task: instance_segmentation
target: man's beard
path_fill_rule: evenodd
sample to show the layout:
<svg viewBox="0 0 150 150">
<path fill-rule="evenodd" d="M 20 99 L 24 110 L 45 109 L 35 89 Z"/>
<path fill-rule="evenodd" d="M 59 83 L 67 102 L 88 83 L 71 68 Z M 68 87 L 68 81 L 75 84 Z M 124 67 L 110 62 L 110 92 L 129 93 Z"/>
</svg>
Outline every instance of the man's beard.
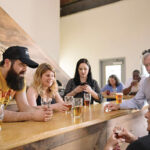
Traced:
<svg viewBox="0 0 150 150">
<path fill-rule="evenodd" d="M 15 73 L 17 72 L 13 69 L 13 65 L 8 72 L 7 75 L 6 80 L 8 87 L 16 91 L 22 90 L 24 87 L 24 77 L 20 76 L 20 74 L 24 74 L 26 72 L 23 71 L 18 74 L 19 73 Z"/>
</svg>

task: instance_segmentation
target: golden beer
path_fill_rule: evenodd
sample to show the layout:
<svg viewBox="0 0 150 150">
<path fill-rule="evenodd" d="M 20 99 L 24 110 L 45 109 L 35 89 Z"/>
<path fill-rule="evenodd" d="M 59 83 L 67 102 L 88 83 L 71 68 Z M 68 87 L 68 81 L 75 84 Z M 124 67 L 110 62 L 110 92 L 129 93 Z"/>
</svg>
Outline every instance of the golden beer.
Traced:
<svg viewBox="0 0 150 150">
<path fill-rule="evenodd" d="M 66 112 L 66 113 L 70 113 L 71 109 L 72 109 L 73 101 L 73 96 L 66 96 L 64 97 L 65 105 L 68 109 Z"/>
<path fill-rule="evenodd" d="M 117 104 L 121 104 L 123 99 L 123 93 L 116 93 L 116 102 Z"/>
<path fill-rule="evenodd" d="M 77 106 L 73 108 L 73 115 L 76 117 L 81 116 L 82 110 L 82 106 Z"/>
<path fill-rule="evenodd" d="M 72 105 L 71 104 L 69 105 L 69 104 L 64 106 L 68 107 L 69 111 L 71 111 Z"/>
<path fill-rule="evenodd" d="M 78 124 L 82 122 L 82 120 L 83 122 L 82 117 L 73 117 L 73 122 L 74 124 Z"/>
</svg>

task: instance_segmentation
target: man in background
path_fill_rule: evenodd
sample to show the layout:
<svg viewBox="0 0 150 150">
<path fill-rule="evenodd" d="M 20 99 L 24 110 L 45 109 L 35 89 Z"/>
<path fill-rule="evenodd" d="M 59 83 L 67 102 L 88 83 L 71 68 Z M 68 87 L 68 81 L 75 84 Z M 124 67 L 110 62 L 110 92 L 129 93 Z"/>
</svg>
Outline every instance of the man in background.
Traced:
<svg viewBox="0 0 150 150">
<path fill-rule="evenodd" d="M 132 78 L 129 78 L 126 83 L 125 86 L 124 90 L 123 91 L 124 96 L 125 95 L 129 95 L 127 94 L 132 95 L 136 95 L 136 94 L 138 91 L 139 87 L 141 83 L 140 81 L 141 81 L 140 71 L 138 70 L 134 70 L 132 74 Z"/>
</svg>

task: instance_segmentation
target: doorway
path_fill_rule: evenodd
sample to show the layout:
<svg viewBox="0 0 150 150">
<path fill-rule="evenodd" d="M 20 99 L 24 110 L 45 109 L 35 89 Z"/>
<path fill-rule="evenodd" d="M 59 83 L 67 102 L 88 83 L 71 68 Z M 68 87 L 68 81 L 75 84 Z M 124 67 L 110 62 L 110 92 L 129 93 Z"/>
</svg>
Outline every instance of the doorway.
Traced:
<svg viewBox="0 0 150 150">
<path fill-rule="evenodd" d="M 99 62 L 100 66 L 100 86 L 103 87 L 107 84 L 108 79 L 110 75 L 114 74 L 118 77 L 121 82 L 125 83 L 125 58 L 115 58 L 111 59 L 108 59 L 100 60 L 100 64 Z"/>
</svg>

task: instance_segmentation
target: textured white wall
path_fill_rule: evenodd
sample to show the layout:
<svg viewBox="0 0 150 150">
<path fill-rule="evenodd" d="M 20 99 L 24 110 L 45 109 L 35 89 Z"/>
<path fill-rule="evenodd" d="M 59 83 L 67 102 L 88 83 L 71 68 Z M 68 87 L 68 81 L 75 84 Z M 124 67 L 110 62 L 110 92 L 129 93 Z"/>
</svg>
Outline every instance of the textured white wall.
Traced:
<svg viewBox="0 0 150 150">
<path fill-rule="evenodd" d="M 127 78 L 131 76 L 131 73 L 135 68 L 140 69 L 141 65 L 140 60 L 141 56 L 141 52 L 146 49 L 150 48 L 150 16 L 149 18 L 150 10 L 149 8 L 150 4 L 150 0 L 124 0 L 112 4 L 85 11 L 64 17 L 62 17 L 60 22 L 61 30 L 61 37 L 60 60 L 60 64 L 65 71 L 73 78 L 76 62 L 82 57 L 88 58 L 92 67 L 92 71 L 95 79 L 99 81 L 99 60 L 119 57 L 126 57 L 126 76 Z"/>
<path fill-rule="evenodd" d="M 44 52 L 53 59 L 58 62 L 59 56 L 59 20 L 60 22 L 59 13 L 60 9 L 59 0 L 5 0 L 1 0 L 0 2 L 0 6 L 20 25 L 31 37 Z"/>
</svg>

